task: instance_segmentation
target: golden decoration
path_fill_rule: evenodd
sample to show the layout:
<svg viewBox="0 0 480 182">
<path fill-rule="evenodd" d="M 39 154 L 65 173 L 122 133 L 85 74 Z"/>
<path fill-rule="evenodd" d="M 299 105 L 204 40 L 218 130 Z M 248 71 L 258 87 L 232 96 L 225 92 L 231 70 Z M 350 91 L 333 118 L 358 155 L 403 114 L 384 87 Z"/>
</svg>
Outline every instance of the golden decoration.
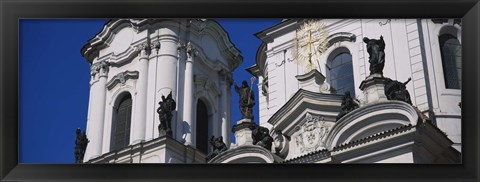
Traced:
<svg viewBox="0 0 480 182">
<path fill-rule="evenodd" d="M 303 25 L 299 27 L 296 31 L 296 36 L 294 41 L 294 45 L 292 53 L 293 58 L 297 64 L 306 66 L 306 72 L 316 69 L 312 61 L 318 61 L 321 55 L 326 51 L 328 47 L 328 43 L 327 39 L 328 37 L 328 33 L 326 30 L 326 26 L 318 20 L 314 19 L 306 20 Z"/>
</svg>

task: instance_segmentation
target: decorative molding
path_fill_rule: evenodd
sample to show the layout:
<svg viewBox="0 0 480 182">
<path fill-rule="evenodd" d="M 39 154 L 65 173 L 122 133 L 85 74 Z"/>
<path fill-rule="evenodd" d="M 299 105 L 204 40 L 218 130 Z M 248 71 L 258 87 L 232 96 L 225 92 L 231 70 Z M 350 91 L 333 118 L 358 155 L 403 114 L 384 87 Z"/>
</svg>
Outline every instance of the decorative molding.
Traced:
<svg viewBox="0 0 480 182">
<path fill-rule="evenodd" d="M 271 152 L 264 148 L 256 145 L 246 145 L 231 149 L 230 149 L 221 153 L 215 157 L 211 159 L 208 163 L 226 163 L 233 162 L 237 160 L 242 160 L 242 163 L 244 162 L 243 160 L 253 160 L 249 162 L 257 162 L 268 163 L 281 162 L 282 159 L 278 158 L 271 154 Z"/>
<path fill-rule="evenodd" d="M 416 110 L 410 105 L 404 102 L 400 101 L 390 100 L 386 101 L 371 103 L 354 110 L 350 112 L 337 121 L 335 125 L 332 128 L 327 137 L 326 146 L 329 150 L 339 145 L 350 142 L 358 137 L 372 135 L 380 128 L 384 130 L 392 129 L 400 126 L 409 125 L 416 125 L 419 118 Z"/>
<path fill-rule="evenodd" d="M 338 32 L 331 35 L 327 38 L 328 40 L 328 47 L 330 47 L 334 44 L 338 42 L 346 41 L 349 42 L 355 42 L 356 40 L 356 35 L 352 33 L 348 32 Z"/>
<path fill-rule="evenodd" d="M 139 52 L 140 54 L 140 49 L 137 47 L 130 47 L 124 52 L 117 55 L 116 56 L 113 52 L 106 55 L 101 58 L 104 59 L 109 59 L 110 66 L 115 67 L 120 67 L 128 62 L 133 60 L 135 56 L 137 56 Z"/>
<path fill-rule="evenodd" d="M 116 86 L 116 85 L 120 83 L 123 85 L 125 84 L 128 79 L 138 79 L 139 72 L 137 71 L 127 71 L 129 70 L 122 72 L 119 73 L 110 80 L 107 84 L 108 91 L 109 90 L 110 90 Z"/>
<path fill-rule="evenodd" d="M 284 118 L 286 118 L 287 114 L 292 111 L 301 108 L 301 105 L 308 104 L 306 105 L 313 104 L 318 105 L 318 108 L 321 108 L 331 110 L 340 110 L 340 105 L 342 100 L 342 95 L 332 94 L 327 94 L 309 91 L 303 89 L 299 89 L 276 113 L 272 115 L 268 121 L 271 125 L 277 126 L 283 122 Z"/>
<path fill-rule="evenodd" d="M 330 151 L 333 152 L 337 152 L 361 145 L 376 141 L 387 138 L 388 139 L 393 137 L 391 136 L 394 136 L 402 133 L 411 131 L 415 131 L 416 127 L 410 124 L 408 125 L 400 126 L 396 128 L 385 131 L 372 135 L 366 137 L 358 140 L 353 141 L 333 147 L 334 148 Z"/>
<path fill-rule="evenodd" d="M 441 24 L 450 22 L 449 21 L 449 19 L 447 18 L 435 18 L 430 20 L 432 21 L 432 22 L 436 24 Z M 454 20 L 453 18 L 453 24 L 457 24 L 461 26 L 461 21 L 463 21 L 459 18 L 455 18 Z"/>
<path fill-rule="evenodd" d="M 331 157 L 330 153 L 331 152 L 326 149 L 325 149 L 317 151 L 308 153 L 307 153 L 303 155 L 299 156 L 283 161 L 282 163 L 315 163 L 321 161 L 322 161 Z"/>
<path fill-rule="evenodd" d="M 383 24 L 383 22 L 379 22 L 379 25 L 382 26 L 386 25 L 391 22 L 391 19 L 387 19 Z"/>
</svg>

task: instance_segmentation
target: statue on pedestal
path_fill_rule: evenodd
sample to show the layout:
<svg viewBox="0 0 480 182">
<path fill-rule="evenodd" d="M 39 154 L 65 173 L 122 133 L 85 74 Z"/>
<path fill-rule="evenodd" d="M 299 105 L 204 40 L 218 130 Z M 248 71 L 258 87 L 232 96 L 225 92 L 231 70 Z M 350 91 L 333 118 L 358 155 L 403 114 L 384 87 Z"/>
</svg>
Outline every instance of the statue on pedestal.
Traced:
<svg viewBox="0 0 480 182">
<path fill-rule="evenodd" d="M 257 126 L 252 132 L 253 144 L 256 145 L 263 147 L 269 150 L 271 150 L 273 139 L 269 134 L 269 130 L 266 128 L 261 126 Z"/>
<path fill-rule="evenodd" d="M 223 138 L 224 137 L 220 136 L 216 138 L 213 136 L 211 136 L 210 141 L 209 139 L 211 146 L 211 153 L 207 155 L 206 160 L 208 161 L 216 156 L 222 152 L 223 152 L 227 150 L 227 146 L 226 145 L 223 141 Z"/>
<path fill-rule="evenodd" d="M 167 135 L 172 136 L 171 123 L 172 118 L 173 116 L 172 112 L 174 111 L 176 107 L 176 103 L 173 99 L 172 96 L 172 92 L 170 92 L 168 96 L 166 98 L 162 94 L 162 101 L 159 102 L 159 109 L 158 107 L 157 112 L 159 115 L 160 123 L 158 127 L 159 132 L 159 136 Z"/>
<path fill-rule="evenodd" d="M 240 99 L 239 100 L 239 107 L 242 114 L 242 119 L 252 119 L 253 121 L 253 106 L 255 105 L 254 94 L 252 89 L 248 86 L 247 81 L 244 80 L 242 83 L 241 87 L 238 87 L 235 83 L 234 88 L 235 86 L 235 90 L 239 95 Z"/>
<path fill-rule="evenodd" d="M 345 115 L 350 112 L 359 107 L 359 105 L 351 96 L 349 91 L 346 91 L 344 96 L 342 97 L 341 110 L 339 114 L 337 115 L 336 120 L 338 120 Z"/>
<path fill-rule="evenodd" d="M 80 128 L 77 128 L 76 131 L 75 152 L 74 150 L 75 158 L 75 163 L 83 163 L 83 160 L 86 148 L 88 144 L 89 140 L 88 140 L 86 135 L 84 131 L 83 133 Z"/>
<path fill-rule="evenodd" d="M 396 100 L 403 101 L 409 104 L 412 104 L 410 96 L 408 91 L 406 88 L 406 84 L 412 79 L 410 78 L 405 82 L 404 83 L 394 80 L 388 79 L 386 80 L 385 89 L 385 94 L 388 100 Z"/>
<path fill-rule="evenodd" d="M 385 53 L 384 51 L 385 47 L 385 43 L 382 36 L 381 35 L 379 40 L 375 39 L 370 39 L 366 37 L 363 38 L 363 40 L 367 45 L 367 51 L 369 54 L 369 61 L 370 65 L 369 69 L 370 71 L 370 75 L 376 74 L 380 74 L 383 75 L 383 71 L 385 60 Z"/>
</svg>

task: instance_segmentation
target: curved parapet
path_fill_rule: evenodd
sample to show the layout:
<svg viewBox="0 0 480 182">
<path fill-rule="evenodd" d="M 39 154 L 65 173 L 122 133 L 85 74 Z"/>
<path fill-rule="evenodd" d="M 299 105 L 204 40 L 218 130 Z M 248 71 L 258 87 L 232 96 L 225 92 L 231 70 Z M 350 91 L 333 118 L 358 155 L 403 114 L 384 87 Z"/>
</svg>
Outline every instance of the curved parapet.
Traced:
<svg viewBox="0 0 480 182">
<path fill-rule="evenodd" d="M 337 146 L 377 134 L 381 132 L 386 131 L 407 125 L 416 125 L 419 117 L 415 108 L 405 102 L 397 101 L 386 101 L 382 102 L 379 102 L 361 107 L 349 113 L 336 122 L 326 140 L 326 147 L 330 150 Z"/>
<path fill-rule="evenodd" d="M 208 163 L 271 163 L 278 162 L 278 157 L 274 156 L 270 151 L 262 147 L 254 145 L 243 145 L 245 146 L 240 146 L 236 148 L 228 150 L 222 153 L 211 159 Z"/>
</svg>

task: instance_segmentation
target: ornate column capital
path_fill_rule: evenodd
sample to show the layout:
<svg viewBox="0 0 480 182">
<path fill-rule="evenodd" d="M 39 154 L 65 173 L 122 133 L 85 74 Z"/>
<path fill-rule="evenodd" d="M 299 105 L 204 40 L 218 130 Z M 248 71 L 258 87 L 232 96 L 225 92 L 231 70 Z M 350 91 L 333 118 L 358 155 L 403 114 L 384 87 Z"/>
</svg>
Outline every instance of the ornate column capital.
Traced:
<svg viewBox="0 0 480 182">
<path fill-rule="evenodd" d="M 177 49 L 178 51 L 185 50 L 186 50 L 187 45 L 182 41 L 178 41 L 180 42 L 177 42 Z"/>
<path fill-rule="evenodd" d="M 104 76 L 108 73 L 110 64 L 108 61 L 103 60 L 95 63 L 91 65 L 91 76 L 96 76 L 94 75 L 99 74 L 99 76 Z"/>
<path fill-rule="evenodd" d="M 136 46 L 137 51 L 140 51 L 140 58 L 147 58 L 150 53 L 151 53 L 149 44 L 145 42 L 141 44 Z"/>
<path fill-rule="evenodd" d="M 195 48 L 194 44 L 193 46 L 191 42 L 188 42 L 186 46 L 186 48 L 188 59 L 190 59 L 190 60 L 194 58 L 192 57 L 196 57 L 199 53 L 197 49 L 198 48 Z"/>
<path fill-rule="evenodd" d="M 157 40 L 156 41 L 152 41 L 150 44 L 151 51 L 156 52 L 154 53 L 158 53 L 159 50 L 161 46 L 160 42 Z"/>
</svg>

